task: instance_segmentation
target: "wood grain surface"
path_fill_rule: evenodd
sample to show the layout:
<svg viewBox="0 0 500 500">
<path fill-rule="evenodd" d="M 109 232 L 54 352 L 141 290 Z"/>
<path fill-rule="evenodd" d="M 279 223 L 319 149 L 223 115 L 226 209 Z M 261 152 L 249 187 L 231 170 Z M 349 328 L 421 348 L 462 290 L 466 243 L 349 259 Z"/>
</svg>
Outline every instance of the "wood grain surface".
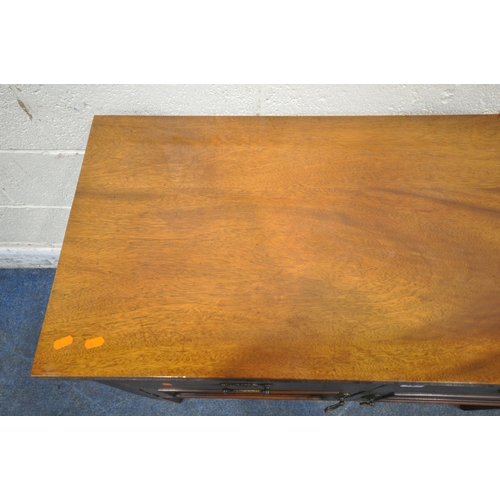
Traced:
<svg viewBox="0 0 500 500">
<path fill-rule="evenodd" d="M 471 116 L 351 117 L 158 117 L 97 116 L 94 120 L 32 373 L 40 377 L 168 377 L 410 381 L 500 384 L 500 117 L 495 115 Z M 71 334 L 72 344 L 56 350 L 53 343 Z M 87 350 L 85 342 L 102 336 L 103 345 Z"/>
</svg>

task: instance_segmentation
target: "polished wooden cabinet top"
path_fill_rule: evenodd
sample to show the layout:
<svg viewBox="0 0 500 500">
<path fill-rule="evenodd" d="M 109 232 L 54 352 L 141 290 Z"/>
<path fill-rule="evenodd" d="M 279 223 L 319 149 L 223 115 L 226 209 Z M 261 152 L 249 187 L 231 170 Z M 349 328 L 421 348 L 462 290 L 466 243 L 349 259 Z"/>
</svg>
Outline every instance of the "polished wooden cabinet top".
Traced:
<svg viewBox="0 0 500 500">
<path fill-rule="evenodd" d="M 500 384 L 500 115 L 473 116 L 339 117 L 183 117 L 95 116 L 32 371 L 39 377 L 166 377 L 454 382 Z"/>
</svg>

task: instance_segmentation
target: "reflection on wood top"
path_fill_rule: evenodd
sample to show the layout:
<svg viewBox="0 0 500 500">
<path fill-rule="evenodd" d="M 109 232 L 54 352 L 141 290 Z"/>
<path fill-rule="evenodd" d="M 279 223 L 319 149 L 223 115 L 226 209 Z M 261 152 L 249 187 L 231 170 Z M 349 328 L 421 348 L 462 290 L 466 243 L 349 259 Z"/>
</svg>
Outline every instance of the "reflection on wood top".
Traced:
<svg viewBox="0 0 500 500">
<path fill-rule="evenodd" d="M 175 377 L 500 383 L 500 117 L 495 115 L 472 116 L 354 117 L 157 117 L 97 116 L 94 120 L 32 373 L 42 377 Z M 55 350 L 53 343 L 71 334 L 73 343 Z"/>
</svg>

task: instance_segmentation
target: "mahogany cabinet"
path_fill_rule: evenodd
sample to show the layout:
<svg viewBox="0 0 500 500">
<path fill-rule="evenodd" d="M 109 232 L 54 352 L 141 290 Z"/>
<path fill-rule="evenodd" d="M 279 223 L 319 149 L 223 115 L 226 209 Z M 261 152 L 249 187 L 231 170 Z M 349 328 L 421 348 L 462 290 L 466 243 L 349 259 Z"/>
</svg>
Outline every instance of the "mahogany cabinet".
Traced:
<svg viewBox="0 0 500 500">
<path fill-rule="evenodd" d="M 355 400 L 367 405 L 390 401 L 500 406 L 500 118 L 496 115 L 449 116 L 309 117 L 207 117 L 95 116 L 32 370 L 32 376 L 56 379 L 91 379 L 148 397 L 178 402 L 186 398 L 265 398 L 325 400 L 325 406 Z"/>
</svg>

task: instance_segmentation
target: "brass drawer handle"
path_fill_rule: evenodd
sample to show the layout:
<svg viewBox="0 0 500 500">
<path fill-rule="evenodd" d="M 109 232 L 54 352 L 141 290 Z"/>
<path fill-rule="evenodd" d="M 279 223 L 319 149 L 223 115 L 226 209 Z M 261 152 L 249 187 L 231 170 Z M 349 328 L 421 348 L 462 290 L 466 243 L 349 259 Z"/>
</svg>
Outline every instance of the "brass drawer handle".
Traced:
<svg viewBox="0 0 500 500">
<path fill-rule="evenodd" d="M 351 396 L 351 394 L 349 393 L 341 393 L 338 395 L 339 401 L 337 404 L 328 406 L 323 410 L 327 413 L 337 409 L 345 405 L 345 399 Z"/>
<path fill-rule="evenodd" d="M 270 388 L 272 384 L 245 383 L 222 383 L 222 394 L 235 393 L 255 393 L 270 394 Z"/>
<path fill-rule="evenodd" d="M 378 401 L 382 399 L 389 398 L 395 395 L 394 392 L 390 392 L 392 393 L 382 394 L 374 394 L 367 396 L 366 396 L 362 399 L 366 399 L 366 401 L 361 401 L 360 404 L 362 406 L 374 406 L 376 401 Z"/>
</svg>

